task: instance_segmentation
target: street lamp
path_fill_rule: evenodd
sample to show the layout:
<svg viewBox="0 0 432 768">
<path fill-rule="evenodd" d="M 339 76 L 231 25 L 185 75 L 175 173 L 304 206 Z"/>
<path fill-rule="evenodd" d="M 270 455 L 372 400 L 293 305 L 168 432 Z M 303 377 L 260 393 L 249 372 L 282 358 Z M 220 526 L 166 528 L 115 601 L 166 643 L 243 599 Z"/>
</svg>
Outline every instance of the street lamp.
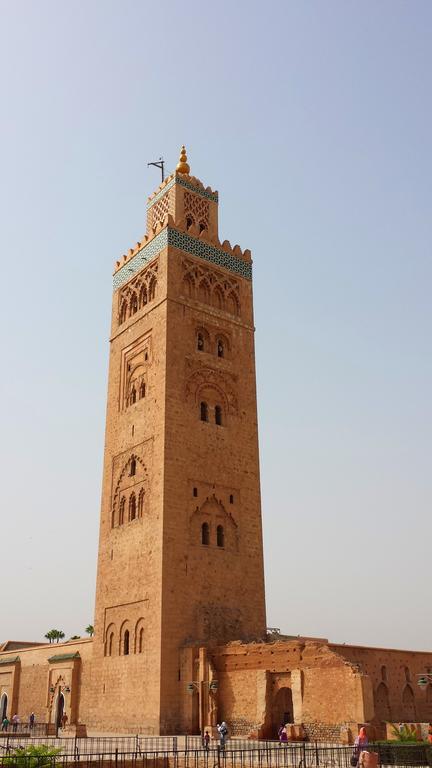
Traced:
<svg viewBox="0 0 432 768">
<path fill-rule="evenodd" d="M 418 675 L 417 676 L 417 683 L 420 688 L 423 689 L 427 687 L 429 683 L 432 683 L 432 673 L 428 672 L 424 673 L 422 673 Z"/>
<path fill-rule="evenodd" d="M 209 686 L 209 690 L 216 692 L 218 689 L 218 681 L 214 679 L 210 681 L 192 681 L 187 684 L 187 689 L 189 693 L 193 693 L 194 689 L 199 690 L 200 684 L 207 685 Z"/>
</svg>

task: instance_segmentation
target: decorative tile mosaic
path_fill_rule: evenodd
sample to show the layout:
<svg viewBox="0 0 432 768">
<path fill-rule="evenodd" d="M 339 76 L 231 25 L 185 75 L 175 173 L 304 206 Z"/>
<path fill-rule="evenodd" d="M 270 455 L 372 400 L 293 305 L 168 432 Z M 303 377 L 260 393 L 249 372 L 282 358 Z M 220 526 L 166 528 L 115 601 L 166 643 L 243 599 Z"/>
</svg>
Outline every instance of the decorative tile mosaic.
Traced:
<svg viewBox="0 0 432 768">
<path fill-rule="evenodd" d="M 147 209 L 151 208 L 153 204 L 157 202 L 173 185 L 177 183 L 197 194 L 200 196 L 218 203 L 218 192 L 211 193 L 202 188 L 193 186 L 192 184 L 179 176 L 174 176 L 172 180 L 153 198 L 147 203 Z"/>
<path fill-rule="evenodd" d="M 170 245 L 196 257 L 201 258 L 224 268 L 249 280 L 252 280 L 252 264 L 236 257 L 218 248 L 178 230 L 166 227 L 147 245 L 142 248 L 134 257 L 115 273 L 113 280 L 113 289 L 116 290 L 125 283 L 148 262 L 165 248 Z"/>
</svg>

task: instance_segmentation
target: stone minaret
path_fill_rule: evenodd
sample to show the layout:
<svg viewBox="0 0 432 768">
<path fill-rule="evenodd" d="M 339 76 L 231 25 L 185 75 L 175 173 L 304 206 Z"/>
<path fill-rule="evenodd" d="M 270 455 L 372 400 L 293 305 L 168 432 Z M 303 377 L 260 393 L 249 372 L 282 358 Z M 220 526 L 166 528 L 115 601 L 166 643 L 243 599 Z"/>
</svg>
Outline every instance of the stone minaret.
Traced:
<svg viewBox="0 0 432 768">
<path fill-rule="evenodd" d="M 180 649 L 187 644 L 202 646 L 262 637 L 265 631 L 265 610 L 256 397 L 251 253 L 218 238 L 218 194 L 191 175 L 184 147 L 176 170 L 148 200 L 146 236 L 115 266 L 95 625 L 94 693 L 99 727 L 171 733 L 185 725 L 180 722 L 180 703 L 186 684 L 180 672 Z"/>
</svg>

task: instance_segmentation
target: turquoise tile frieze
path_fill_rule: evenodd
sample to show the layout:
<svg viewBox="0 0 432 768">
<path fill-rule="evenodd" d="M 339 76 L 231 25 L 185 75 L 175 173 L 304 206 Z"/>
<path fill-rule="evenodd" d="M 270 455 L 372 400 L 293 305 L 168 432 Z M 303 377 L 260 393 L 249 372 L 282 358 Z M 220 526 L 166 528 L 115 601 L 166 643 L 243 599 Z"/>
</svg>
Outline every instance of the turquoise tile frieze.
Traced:
<svg viewBox="0 0 432 768">
<path fill-rule="evenodd" d="M 184 232 L 168 228 L 168 240 L 169 244 L 190 254 L 210 262 L 216 264 L 249 280 L 252 280 L 252 264 L 236 257 L 199 239 L 193 237 Z"/>
<path fill-rule="evenodd" d="M 147 209 L 149 209 L 176 183 L 207 199 L 211 200 L 218 203 L 218 192 L 209 192 L 204 189 L 193 185 L 185 179 L 181 178 L 181 176 L 174 176 L 168 184 L 154 197 L 147 203 Z"/>
<path fill-rule="evenodd" d="M 218 192 L 208 192 L 205 188 L 196 187 L 189 182 L 185 179 L 180 176 L 175 177 L 177 183 L 207 199 L 211 200 L 218 203 Z"/>
<path fill-rule="evenodd" d="M 135 256 L 116 272 L 113 279 L 113 289 L 116 290 L 142 269 L 145 264 L 169 245 L 179 249 L 189 254 L 224 268 L 249 280 L 252 280 L 252 264 L 236 257 L 226 252 L 188 234 L 172 228 L 165 227 L 149 244 L 140 249 Z"/>
<path fill-rule="evenodd" d="M 168 230 L 166 227 L 147 245 L 140 249 L 134 257 L 130 259 L 127 263 L 114 274 L 113 281 L 113 289 L 116 290 L 125 283 L 135 274 L 139 272 L 143 267 L 147 263 L 158 254 L 167 246 L 168 240 Z"/>
</svg>

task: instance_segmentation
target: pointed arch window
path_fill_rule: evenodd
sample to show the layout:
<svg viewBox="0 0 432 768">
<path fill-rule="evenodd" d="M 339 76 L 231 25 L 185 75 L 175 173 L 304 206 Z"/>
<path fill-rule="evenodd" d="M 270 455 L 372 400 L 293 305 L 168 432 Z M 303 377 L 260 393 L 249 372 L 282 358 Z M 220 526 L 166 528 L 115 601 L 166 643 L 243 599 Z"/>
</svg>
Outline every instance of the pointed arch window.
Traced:
<svg viewBox="0 0 432 768">
<path fill-rule="evenodd" d="M 215 408 L 215 421 L 216 425 L 222 425 L 222 408 L 220 405 L 216 405 Z"/>
<path fill-rule="evenodd" d="M 124 300 L 121 305 L 119 317 L 119 324 L 123 324 L 126 321 L 127 317 L 127 302 Z"/>
<path fill-rule="evenodd" d="M 132 386 L 130 393 L 129 402 L 129 404 L 134 404 L 136 401 L 136 391 L 135 386 Z"/>
<path fill-rule="evenodd" d="M 208 522 L 204 522 L 201 527 L 201 543 L 204 545 L 208 546 L 210 543 L 210 530 Z"/>
<path fill-rule="evenodd" d="M 124 634 L 123 643 L 123 654 L 125 655 L 129 655 L 129 630 L 125 630 Z"/>
<path fill-rule="evenodd" d="M 120 501 L 119 512 L 119 525 L 123 525 L 124 521 L 125 505 L 126 501 L 125 497 L 122 497 Z"/>
<path fill-rule="evenodd" d="M 112 631 L 109 636 L 108 645 L 108 655 L 111 656 L 112 656 L 113 646 L 114 633 Z"/>
<path fill-rule="evenodd" d="M 217 343 L 217 355 L 219 358 L 223 358 L 224 356 L 224 344 L 222 340 L 220 338 Z"/>
<path fill-rule="evenodd" d="M 134 293 L 131 298 L 130 303 L 130 317 L 138 311 L 138 300 L 136 294 Z"/>
<path fill-rule="evenodd" d="M 218 525 L 217 528 L 217 546 L 223 548 L 224 546 L 224 529 L 222 525 Z"/>
<path fill-rule="evenodd" d="M 143 399 L 145 397 L 146 393 L 146 387 L 145 382 L 142 381 L 139 388 L 139 399 Z"/>
<path fill-rule="evenodd" d="M 204 337 L 202 333 L 200 331 L 197 335 L 197 350 L 200 351 L 204 351 L 205 347 L 204 341 Z"/>
<path fill-rule="evenodd" d="M 203 421 L 208 422 L 208 405 L 206 402 L 202 401 L 200 404 L 200 419 Z"/>
<path fill-rule="evenodd" d="M 144 629 L 141 627 L 139 631 L 138 646 L 138 652 L 141 653 L 143 652 L 144 642 Z"/>
<path fill-rule="evenodd" d="M 136 473 L 136 461 L 135 457 L 132 457 L 130 464 L 130 476 L 134 476 Z"/>
<path fill-rule="evenodd" d="M 143 515 L 144 503 L 144 489 L 142 488 L 139 493 L 138 500 L 138 516 L 140 519 Z"/>
<path fill-rule="evenodd" d="M 129 520 L 132 521 L 136 518 L 136 500 L 135 493 L 132 493 L 129 500 Z"/>
<path fill-rule="evenodd" d="M 146 285 L 141 286 L 140 294 L 140 298 L 139 303 L 141 308 L 147 304 L 147 289 Z"/>
<path fill-rule="evenodd" d="M 385 665 L 384 664 L 381 668 L 381 677 L 383 682 L 387 682 L 387 669 Z"/>
</svg>

